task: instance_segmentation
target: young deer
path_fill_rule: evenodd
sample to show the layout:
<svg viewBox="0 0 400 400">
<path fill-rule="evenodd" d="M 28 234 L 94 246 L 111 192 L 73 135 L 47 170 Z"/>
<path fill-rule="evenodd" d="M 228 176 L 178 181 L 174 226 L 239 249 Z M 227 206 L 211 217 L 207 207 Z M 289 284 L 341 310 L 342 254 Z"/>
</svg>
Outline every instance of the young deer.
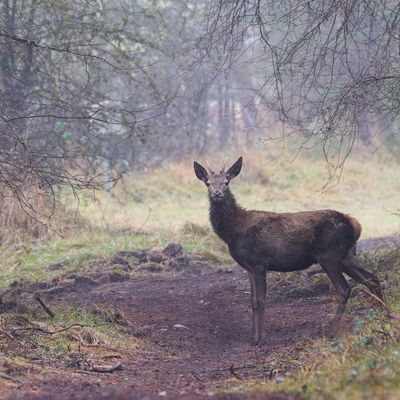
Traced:
<svg viewBox="0 0 400 400">
<path fill-rule="evenodd" d="M 330 333 L 335 334 L 350 295 L 351 289 L 343 275 L 345 273 L 355 280 L 363 284 L 379 299 L 383 302 L 381 287 L 375 275 L 362 269 L 354 259 L 356 243 L 361 233 L 361 226 L 355 218 L 334 210 L 321 210 L 304 212 L 284 213 L 249 211 L 239 206 L 229 188 L 230 181 L 240 173 L 242 165 L 242 156 L 227 170 L 223 169 L 218 173 L 206 169 L 194 161 L 194 168 L 197 178 L 205 183 L 208 188 L 210 207 L 210 219 L 213 230 L 228 246 L 231 255 L 236 262 L 248 271 L 251 287 L 251 300 L 253 312 L 252 337 L 254 345 L 264 345 L 266 337 L 265 322 L 266 271 L 290 272 L 305 269 L 315 263 L 319 263 L 334 285 L 339 299 L 338 305 Z"/>
</svg>

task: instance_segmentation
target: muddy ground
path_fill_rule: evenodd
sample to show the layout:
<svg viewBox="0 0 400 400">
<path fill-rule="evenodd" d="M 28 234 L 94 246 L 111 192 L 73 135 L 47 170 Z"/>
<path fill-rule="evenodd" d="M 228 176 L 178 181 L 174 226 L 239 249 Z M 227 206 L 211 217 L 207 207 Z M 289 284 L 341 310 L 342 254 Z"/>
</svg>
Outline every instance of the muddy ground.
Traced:
<svg viewBox="0 0 400 400">
<path fill-rule="evenodd" d="M 267 347 L 259 348 L 250 345 L 251 316 L 248 279 L 243 269 L 237 266 L 227 268 L 201 258 L 184 256 L 179 246 L 171 246 L 163 252 L 146 251 L 118 253 L 111 261 L 121 267 L 121 272 L 101 273 L 95 260 L 89 265 L 91 272 L 83 276 L 71 275 L 45 283 L 15 283 L 3 297 L 3 305 L 12 304 L 4 301 L 25 294 L 40 293 L 41 298 L 51 307 L 72 303 L 91 309 L 104 307 L 111 308 L 123 316 L 126 332 L 139 340 L 140 347 L 116 355 L 109 363 L 122 363 L 123 367 L 112 373 L 98 373 L 80 369 L 63 367 L 39 374 L 20 374 L 16 385 L 0 385 L 0 398 L 9 399 L 203 399 L 207 398 L 236 400 L 243 399 L 297 399 L 301 397 L 288 393 L 264 394 L 258 393 L 221 395 L 220 391 L 228 391 L 233 382 L 237 384 L 256 378 L 264 382 L 284 380 L 285 374 L 296 368 L 296 358 L 299 350 L 312 344 L 314 340 L 323 337 L 335 309 L 335 297 L 324 282 L 293 286 L 290 280 L 275 279 L 268 289 L 266 313 L 268 338 Z M 400 238 L 382 238 L 360 242 L 360 251 L 370 251 L 379 247 L 398 244 Z M 343 331 L 351 327 L 351 317 L 347 315 L 342 325 Z M 132 270 L 149 272 L 133 279 L 130 274 Z M 61 263 L 47 267 L 51 270 L 65 268 Z M 1 312 L 7 312 L 6 306 Z"/>
</svg>

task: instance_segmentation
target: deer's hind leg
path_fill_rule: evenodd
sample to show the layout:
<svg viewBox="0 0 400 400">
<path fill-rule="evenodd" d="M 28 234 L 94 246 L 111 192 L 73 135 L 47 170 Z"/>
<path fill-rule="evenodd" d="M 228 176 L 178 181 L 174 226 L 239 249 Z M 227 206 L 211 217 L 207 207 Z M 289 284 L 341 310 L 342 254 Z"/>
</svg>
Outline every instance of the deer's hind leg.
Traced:
<svg viewBox="0 0 400 400">
<path fill-rule="evenodd" d="M 341 320 L 342 316 L 344 312 L 349 298 L 351 293 L 351 289 L 345 278 L 342 273 L 340 261 L 332 261 L 327 259 L 329 258 L 325 257 L 318 260 L 323 269 L 326 273 L 333 284 L 336 290 L 338 298 L 338 304 L 334 318 L 330 329 L 329 336 L 336 336 L 338 326 Z"/>
<path fill-rule="evenodd" d="M 343 262 L 343 271 L 353 279 L 358 282 L 366 286 L 370 291 L 373 295 L 377 297 L 376 302 L 377 305 L 383 305 L 384 301 L 381 284 L 376 276 L 360 267 L 351 253 Z"/>
</svg>

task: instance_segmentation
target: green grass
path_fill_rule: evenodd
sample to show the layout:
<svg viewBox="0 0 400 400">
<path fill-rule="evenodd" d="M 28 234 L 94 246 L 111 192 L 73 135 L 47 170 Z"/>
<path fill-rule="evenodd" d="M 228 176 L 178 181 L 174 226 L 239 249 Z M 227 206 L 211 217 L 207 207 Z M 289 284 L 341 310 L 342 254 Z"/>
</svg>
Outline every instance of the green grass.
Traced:
<svg viewBox="0 0 400 400">
<path fill-rule="evenodd" d="M 124 316 L 111 310 L 103 309 L 95 309 L 91 310 L 79 307 L 70 306 L 66 308 L 64 307 L 55 310 L 55 318 L 50 321 L 46 320 L 45 325 L 48 329 L 55 330 L 60 327 L 67 327 L 76 324 L 83 325 L 74 329 L 78 338 L 90 345 L 94 345 L 101 346 L 105 349 L 121 349 L 128 350 L 137 348 L 139 341 L 131 335 L 125 334 L 119 324 L 125 322 Z M 71 338 L 67 335 L 71 332 L 66 331 L 65 333 L 59 335 L 59 344 L 63 342 L 64 348 L 68 349 L 68 345 L 71 345 Z M 76 347 L 79 343 L 74 343 Z"/>
<path fill-rule="evenodd" d="M 140 234 L 111 235 L 98 228 L 67 238 L 56 238 L 52 240 L 44 241 L 36 241 L 24 242 L 23 245 L 5 248 L 1 256 L 3 274 L 0 277 L 0 287 L 4 287 L 16 279 L 43 280 L 48 279 L 60 273 L 57 271 L 48 271 L 47 266 L 56 263 L 65 263 L 67 268 L 62 272 L 66 272 L 78 271 L 84 262 L 90 259 L 111 255 L 120 250 L 125 250 L 137 248 L 141 248 L 149 242 L 145 240 L 144 235 Z"/>
</svg>

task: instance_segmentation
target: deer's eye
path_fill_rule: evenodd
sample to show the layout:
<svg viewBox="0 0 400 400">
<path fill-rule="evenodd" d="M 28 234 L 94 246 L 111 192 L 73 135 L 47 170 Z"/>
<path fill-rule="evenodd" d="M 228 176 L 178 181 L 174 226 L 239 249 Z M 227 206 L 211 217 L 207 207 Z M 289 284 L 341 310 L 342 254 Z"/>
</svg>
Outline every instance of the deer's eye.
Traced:
<svg viewBox="0 0 400 400">
<path fill-rule="evenodd" d="M 228 185 L 229 181 L 228 180 L 224 180 L 224 184 L 227 185 Z"/>
<path fill-rule="evenodd" d="M 210 186 L 210 182 L 208 181 L 206 182 L 205 183 L 207 187 Z"/>
</svg>

